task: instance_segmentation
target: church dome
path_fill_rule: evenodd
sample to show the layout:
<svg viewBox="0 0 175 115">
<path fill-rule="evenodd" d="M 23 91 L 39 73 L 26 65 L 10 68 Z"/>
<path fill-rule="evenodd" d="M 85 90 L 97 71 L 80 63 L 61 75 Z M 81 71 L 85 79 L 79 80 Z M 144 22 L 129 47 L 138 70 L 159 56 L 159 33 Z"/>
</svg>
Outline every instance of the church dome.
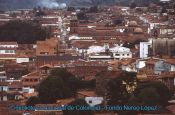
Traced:
<svg viewBox="0 0 175 115">
<path fill-rule="evenodd" d="M 143 32 L 142 28 L 135 28 L 134 31 L 134 33 L 139 33 L 137 34 L 143 33 Z"/>
<path fill-rule="evenodd" d="M 128 24 L 128 26 L 133 27 L 137 26 L 137 22 L 135 21 L 130 21 Z"/>
</svg>

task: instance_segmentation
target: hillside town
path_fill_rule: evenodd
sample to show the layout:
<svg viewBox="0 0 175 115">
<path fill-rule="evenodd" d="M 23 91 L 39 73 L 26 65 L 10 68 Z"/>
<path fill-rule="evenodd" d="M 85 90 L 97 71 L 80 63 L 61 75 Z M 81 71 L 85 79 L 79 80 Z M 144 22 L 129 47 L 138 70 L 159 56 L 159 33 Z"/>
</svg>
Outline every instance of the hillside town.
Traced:
<svg viewBox="0 0 175 115">
<path fill-rule="evenodd" d="M 5 41 L 4 38 L 0 38 L 0 115 L 63 115 L 64 111 L 37 111 L 21 110 L 19 111 L 8 108 L 12 105 L 18 105 L 25 106 L 28 101 L 31 97 L 40 97 L 39 86 L 47 79 L 57 74 L 52 71 L 61 70 L 66 71 L 65 75 L 71 75 L 85 83 L 95 83 L 91 84 L 87 87 L 82 87 L 76 91 L 74 96 L 56 99 L 56 102 L 52 103 L 37 103 L 38 106 L 58 106 L 67 105 L 77 99 L 90 99 L 89 103 L 93 105 L 96 101 L 93 102 L 93 97 L 100 97 L 100 102 L 97 101 L 98 104 L 106 105 L 108 97 L 108 83 L 122 76 L 131 77 L 133 80 L 132 85 L 126 83 L 122 81 L 126 89 L 129 94 L 135 91 L 140 84 L 144 84 L 152 82 L 162 82 L 172 93 L 172 95 L 164 109 L 159 111 L 160 114 L 175 114 L 175 46 L 175 3 L 173 1 L 165 1 L 160 4 L 151 4 L 147 7 L 138 7 L 133 5 L 126 7 L 115 4 L 111 6 L 96 6 L 89 8 L 78 8 L 70 7 L 62 9 L 50 9 L 44 8 L 22 9 L 0 12 L 0 27 L 10 22 L 20 21 L 24 22 L 37 23 L 43 28 L 49 30 L 49 36 L 45 39 L 37 40 L 33 43 L 23 43 L 16 41 Z M 95 112 L 95 115 L 116 115 L 116 112 L 107 111 L 103 111 Z M 55 89 L 50 89 L 46 86 L 48 90 L 53 90 Z"/>
</svg>

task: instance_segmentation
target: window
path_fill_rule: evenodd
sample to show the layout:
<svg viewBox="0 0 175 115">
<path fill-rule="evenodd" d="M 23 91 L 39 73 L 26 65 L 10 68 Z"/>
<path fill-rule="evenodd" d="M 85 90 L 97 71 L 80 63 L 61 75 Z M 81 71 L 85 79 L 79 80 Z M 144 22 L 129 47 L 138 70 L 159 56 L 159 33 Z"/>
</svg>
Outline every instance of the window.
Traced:
<svg viewBox="0 0 175 115">
<path fill-rule="evenodd" d="M 14 51 L 12 50 L 8 51 L 11 53 L 14 53 Z"/>
<path fill-rule="evenodd" d="M 90 100 L 89 103 L 90 105 L 92 102 L 92 100 Z"/>
<path fill-rule="evenodd" d="M 40 54 L 45 54 L 45 55 L 50 53 L 46 52 L 40 52 Z"/>
<path fill-rule="evenodd" d="M 38 79 L 34 79 L 34 82 L 38 82 Z"/>
<path fill-rule="evenodd" d="M 5 53 L 10 53 L 9 50 L 5 50 Z"/>
<path fill-rule="evenodd" d="M 28 79 L 24 80 L 27 82 L 30 80 Z"/>
</svg>

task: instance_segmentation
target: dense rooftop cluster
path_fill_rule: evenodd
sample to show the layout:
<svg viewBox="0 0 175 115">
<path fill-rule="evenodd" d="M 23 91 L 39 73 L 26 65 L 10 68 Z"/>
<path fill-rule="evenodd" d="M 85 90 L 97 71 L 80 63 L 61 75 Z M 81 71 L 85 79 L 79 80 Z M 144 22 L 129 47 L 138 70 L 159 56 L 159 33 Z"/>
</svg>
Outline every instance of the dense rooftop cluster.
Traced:
<svg viewBox="0 0 175 115">
<path fill-rule="evenodd" d="M 153 82 L 162 82 L 174 95 L 175 89 L 175 15 L 174 2 L 168 2 L 170 1 L 159 4 L 151 4 L 146 7 L 126 7 L 118 5 L 93 7 L 89 8 L 67 8 L 70 10 L 62 9 L 51 9 L 43 8 L 25 9 L 6 11 L 0 13 L 0 35 L 4 35 L 6 31 L 13 34 L 16 38 L 7 38 L 0 38 L 0 103 L 2 100 L 2 107 L 1 108 L 9 103 L 17 103 L 20 105 L 25 105 L 28 99 L 33 96 L 40 97 L 40 84 L 47 84 L 47 80 L 52 84 L 52 76 L 60 76 L 63 74 L 58 72 L 54 73 L 52 72 L 61 69 L 65 69 L 69 74 L 64 73 L 65 78 L 67 74 L 73 76 L 77 79 L 69 78 L 70 82 L 65 82 L 63 78 L 55 79 L 54 84 L 58 81 L 62 84 L 61 79 L 67 84 L 62 86 L 64 86 L 66 91 L 68 86 L 72 87 L 74 82 L 77 86 L 77 90 L 73 97 L 64 99 L 57 96 L 53 97 L 58 101 L 52 105 L 66 105 L 76 98 L 83 98 L 97 96 L 103 97 L 104 105 L 106 100 L 109 89 L 108 88 L 113 86 L 122 85 L 121 89 L 116 89 L 120 91 L 126 86 L 126 93 L 132 94 L 132 92 L 139 90 L 138 85 Z M 9 26 L 13 29 L 6 29 L 6 25 L 9 23 L 16 24 L 15 22 L 20 23 L 28 22 L 34 26 L 34 31 L 30 32 L 30 27 L 24 31 L 25 25 L 21 24 L 21 27 Z M 169 111 L 173 110 L 174 105 L 166 107 Z M 7 111 L 4 109 L 4 115 L 16 111 Z M 54 88 L 54 85 L 46 85 L 50 88 Z M 31 35 L 27 35 L 29 30 Z M 88 85 L 95 86 L 89 88 Z M 115 79 L 119 77 L 119 81 Z M 59 84 L 59 88 L 63 87 Z M 62 114 L 62 111 L 57 112 Z M 20 42 L 16 40 L 19 38 Z M 151 91 L 155 92 L 153 88 Z M 35 113 L 31 111 L 32 115 Z M 23 114 L 25 111 L 21 111 Z M 107 86 L 111 83 L 109 87 Z"/>
</svg>

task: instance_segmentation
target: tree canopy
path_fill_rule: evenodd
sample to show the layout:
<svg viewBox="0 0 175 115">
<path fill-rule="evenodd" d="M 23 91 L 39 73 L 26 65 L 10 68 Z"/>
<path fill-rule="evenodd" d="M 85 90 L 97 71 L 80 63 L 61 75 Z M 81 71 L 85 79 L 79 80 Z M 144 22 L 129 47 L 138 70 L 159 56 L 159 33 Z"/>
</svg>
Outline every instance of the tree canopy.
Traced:
<svg viewBox="0 0 175 115">
<path fill-rule="evenodd" d="M 77 84 L 78 84 L 78 80 L 70 73 L 68 72 L 64 69 L 56 69 L 52 71 L 50 76 L 49 76 L 42 82 L 41 83 L 38 88 L 39 97 L 42 103 L 52 103 L 56 102 L 57 99 L 69 98 L 70 97 L 74 95 L 75 95 L 76 91 L 78 87 Z"/>
<path fill-rule="evenodd" d="M 40 103 L 40 99 L 37 97 L 33 97 L 35 96 L 31 97 L 27 100 L 26 105 L 29 106 L 36 106 L 34 105 Z"/>
<path fill-rule="evenodd" d="M 86 14 L 86 12 L 81 12 L 77 13 L 77 18 L 80 20 L 88 20 L 88 18 Z"/>
<path fill-rule="evenodd" d="M 129 98 L 129 94 L 130 92 L 127 88 L 128 86 L 131 87 L 135 85 L 136 75 L 135 73 L 131 72 L 123 72 L 125 73 L 121 75 L 121 76 L 111 80 L 110 81 L 108 84 L 108 90 L 107 94 L 108 102 L 109 105 L 115 105 L 127 103 L 127 102 Z"/>
<path fill-rule="evenodd" d="M 49 38 L 50 34 L 47 29 L 42 28 L 40 25 L 29 22 L 23 21 L 16 20 L 18 21 L 12 21 L 8 22 L 5 24 L 0 26 L 0 41 L 3 42 L 1 41 L 10 42 L 17 42 L 23 44 L 30 44 L 34 43 L 38 40 L 45 40 L 48 36 Z"/>
<path fill-rule="evenodd" d="M 57 99 L 63 99 L 72 97 L 76 95 L 77 90 L 86 88 L 91 89 L 95 88 L 95 80 L 87 81 L 83 81 L 77 78 L 72 74 L 67 71 L 66 69 L 62 68 L 57 68 L 53 70 L 52 70 L 50 75 L 45 79 L 38 85 L 37 90 L 39 94 L 38 97 L 39 103 L 55 103 Z M 36 100 L 37 100 L 34 96 L 34 98 L 29 99 L 27 103 L 31 105 L 32 104 L 36 104 Z"/>
<path fill-rule="evenodd" d="M 140 103 L 143 105 L 156 105 L 165 106 L 170 98 L 171 98 L 172 94 L 170 90 L 168 89 L 169 88 L 162 83 L 160 82 L 150 82 L 148 83 L 142 84 L 137 86 L 136 91 L 135 89 L 134 96 L 139 100 L 139 104 Z"/>
<path fill-rule="evenodd" d="M 108 83 L 107 98 L 108 105 L 120 105 L 139 106 L 157 106 L 162 107 L 163 110 L 166 105 L 167 105 L 168 101 L 171 97 L 172 96 L 172 92 L 170 91 L 166 85 L 161 82 L 155 81 L 144 83 L 140 83 L 138 84 L 133 92 L 128 92 L 127 87 L 127 85 L 133 86 L 135 80 L 131 77 L 136 75 L 133 73 L 128 73 L 128 72 L 123 75 L 114 79 L 113 79 Z M 156 112 L 154 111 L 138 111 L 133 110 L 129 111 L 114 111 L 116 112 L 120 115 L 125 115 L 127 114 L 134 115 L 138 113 L 151 112 Z M 155 111 L 158 112 L 159 110 Z"/>
</svg>

